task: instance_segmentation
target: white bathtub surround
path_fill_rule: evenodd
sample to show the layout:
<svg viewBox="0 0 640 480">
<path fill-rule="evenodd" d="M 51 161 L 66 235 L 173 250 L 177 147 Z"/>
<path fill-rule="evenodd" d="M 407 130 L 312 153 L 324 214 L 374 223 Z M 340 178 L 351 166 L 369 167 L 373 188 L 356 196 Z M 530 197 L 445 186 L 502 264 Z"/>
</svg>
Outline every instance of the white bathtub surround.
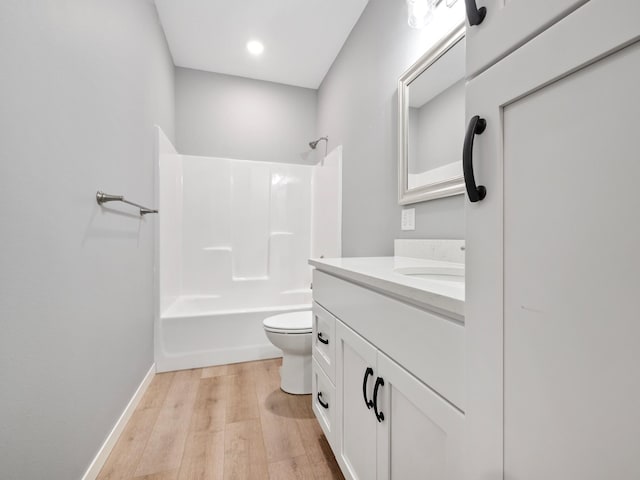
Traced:
<svg viewBox="0 0 640 480">
<path fill-rule="evenodd" d="M 309 289 L 310 277 L 306 261 L 310 254 L 312 166 L 234 160 L 217 158 L 183 156 L 182 261 L 182 276 L 181 295 L 204 295 L 233 296 L 236 300 L 243 296 L 257 296 L 263 301 L 284 291 Z"/>
<path fill-rule="evenodd" d="M 403 257 L 429 259 L 464 264 L 465 262 L 465 240 L 460 240 L 438 239 L 434 240 L 430 239 L 396 239 L 394 242 L 394 255 L 398 257 Z"/>
<path fill-rule="evenodd" d="M 175 153 L 160 155 L 160 209 L 168 214 L 160 216 L 160 312 L 156 330 L 156 361 L 159 371 L 163 371 L 276 357 L 282 354 L 266 338 L 262 325 L 263 319 L 274 314 L 311 309 L 311 273 L 307 261 L 313 249 L 323 255 L 334 255 L 340 252 L 339 222 L 341 217 L 340 199 L 341 150 L 336 150 L 317 166 L 179 155 Z M 169 151 L 166 139 L 161 138 L 159 152 Z"/>
<path fill-rule="evenodd" d="M 158 174 L 158 188 L 156 194 L 160 221 L 157 222 L 158 248 L 159 275 L 160 311 L 164 311 L 171 303 L 175 302 L 180 295 L 182 280 L 181 256 L 182 246 L 182 229 L 177 227 L 181 224 L 182 210 L 182 194 L 183 160 L 160 127 L 155 126 L 156 133 L 158 162 L 157 168 Z"/>
<path fill-rule="evenodd" d="M 334 149 L 322 160 L 320 165 L 313 169 L 312 233 L 311 258 L 337 258 L 342 256 L 342 145 Z"/>
</svg>

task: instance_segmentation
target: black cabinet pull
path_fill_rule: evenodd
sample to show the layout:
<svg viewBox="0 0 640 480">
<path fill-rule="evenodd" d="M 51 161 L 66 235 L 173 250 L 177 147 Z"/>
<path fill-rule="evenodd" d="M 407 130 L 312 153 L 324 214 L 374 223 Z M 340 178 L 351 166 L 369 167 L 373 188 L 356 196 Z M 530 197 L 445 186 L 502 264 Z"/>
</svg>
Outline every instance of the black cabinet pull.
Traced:
<svg viewBox="0 0 640 480">
<path fill-rule="evenodd" d="M 486 189 L 483 185 L 476 186 L 473 168 L 473 147 L 475 135 L 480 135 L 485 131 L 487 124 L 485 120 L 476 115 L 471 119 L 465 136 L 463 154 L 463 167 L 464 177 L 467 193 L 470 201 L 474 203 L 484 199 L 486 195 Z"/>
<path fill-rule="evenodd" d="M 377 419 L 380 424 L 384 419 L 384 413 L 378 410 L 378 391 L 380 386 L 384 386 L 384 381 L 382 377 L 378 377 L 375 384 L 374 388 L 373 401 L 373 406 L 375 414 Z"/>
<path fill-rule="evenodd" d="M 368 367 L 365 372 L 364 378 L 363 381 L 363 395 L 365 404 L 369 410 L 373 407 L 373 402 L 367 398 L 367 387 L 368 377 L 373 375 L 373 369 L 370 367 Z"/>
<path fill-rule="evenodd" d="M 327 344 L 329 344 L 329 340 L 324 338 L 322 334 L 322 332 L 318 332 L 317 335 L 318 340 L 322 343 L 326 345 Z"/>
<path fill-rule="evenodd" d="M 322 392 L 318 392 L 317 395 L 317 399 L 319 403 L 324 409 L 328 409 L 329 408 L 329 404 L 323 401 L 322 398 Z"/>
<path fill-rule="evenodd" d="M 476 0 L 465 0 L 467 16 L 470 26 L 474 26 L 479 25 L 482 23 L 486 16 L 487 11 L 486 7 L 482 7 L 478 9 L 476 4 Z"/>
</svg>

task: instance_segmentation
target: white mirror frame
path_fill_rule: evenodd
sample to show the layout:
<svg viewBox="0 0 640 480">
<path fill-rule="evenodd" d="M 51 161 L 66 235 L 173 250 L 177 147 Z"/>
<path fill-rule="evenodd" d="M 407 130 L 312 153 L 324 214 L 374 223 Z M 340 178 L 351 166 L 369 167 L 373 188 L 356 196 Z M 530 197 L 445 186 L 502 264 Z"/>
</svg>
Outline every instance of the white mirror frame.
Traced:
<svg viewBox="0 0 640 480">
<path fill-rule="evenodd" d="M 461 175 L 442 181 L 414 188 L 408 190 L 408 124 L 409 120 L 408 97 L 408 85 L 432 65 L 465 36 L 465 26 L 464 21 L 413 64 L 400 78 L 398 82 L 398 199 L 399 205 L 404 205 L 456 195 L 463 194 L 465 190 L 464 179 Z M 460 163 L 462 163 L 462 145 L 460 145 Z"/>
</svg>

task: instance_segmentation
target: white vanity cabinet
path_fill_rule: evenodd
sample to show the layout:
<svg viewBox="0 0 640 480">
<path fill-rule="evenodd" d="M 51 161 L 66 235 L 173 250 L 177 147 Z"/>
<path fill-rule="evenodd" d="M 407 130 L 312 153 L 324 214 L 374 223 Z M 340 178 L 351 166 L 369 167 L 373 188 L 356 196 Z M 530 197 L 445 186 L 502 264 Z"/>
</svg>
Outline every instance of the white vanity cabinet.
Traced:
<svg viewBox="0 0 640 480">
<path fill-rule="evenodd" d="M 316 270 L 313 275 L 315 310 L 325 316 L 329 312 L 335 323 L 334 340 L 335 391 L 331 445 L 345 477 L 354 480 L 402 480 L 416 478 L 462 480 L 464 412 L 447 398 L 448 394 L 461 401 L 457 395 L 464 382 L 463 363 L 464 327 L 455 319 L 433 314 L 364 287 Z M 317 398 L 313 396 L 316 415 L 325 413 L 316 407 Z M 314 370 L 323 370 L 319 362 L 314 362 Z M 421 378 L 410 372 L 420 372 Z M 321 354 L 314 349 L 314 357 Z M 432 387 L 438 385 L 439 393 Z"/>
<path fill-rule="evenodd" d="M 462 457 L 461 453 L 464 415 L 399 365 L 338 320 L 336 330 L 337 352 L 337 413 L 342 425 L 336 430 L 335 453 L 346 477 L 359 480 L 374 479 L 380 480 L 420 478 L 450 480 L 462 478 Z"/>
<path fill-rule="evenodd" d="M 476 181 L 486 187 L 486 198 L 466 207 L 466 323 L 468 396 L 466 406 L 468 479 L 561 480 L 640 479 L 640 373 L 638 294 L 640 290 L 640 234 L 638 184 L 640 179 L 639 124 L 640 104 L 640 3 L 636 0 L 591 0 L 471 81 L 467 87 L 467 116 L 486 119 L 486 129 L 475 137 L 473 160 Z"/>
<path fill-rule="evenodd" d="M 466 69 L 467 77 L 471 78 L 511 52 L 589 0 L 465 0 L 467 4 L 467 56 Z M 480 11 L 481 23 L 473 25 L 476 11 Z"/>
<path fill-rule="evenodd" d="M 330 445 L 334 445 L 335 438 L 336 404 L 335 371 L 335 347 L 336 343 L 335 336 L 336 320 L 328 311 L 315 302 L 313 308 L 312 337 L 312 408 Z"/>
</svg>

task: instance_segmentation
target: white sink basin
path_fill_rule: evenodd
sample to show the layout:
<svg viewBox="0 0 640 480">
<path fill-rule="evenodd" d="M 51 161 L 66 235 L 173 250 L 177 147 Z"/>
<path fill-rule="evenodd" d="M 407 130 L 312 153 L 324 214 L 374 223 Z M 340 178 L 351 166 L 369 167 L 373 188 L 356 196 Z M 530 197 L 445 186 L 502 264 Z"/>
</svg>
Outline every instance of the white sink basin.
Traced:
<svg viewBox="0 0 640 480">
<path fill-rule="evenodd" d="M 401 274 L 417 278 L 459 283 L 464 283 L 465 270 L 463 265 L 448 265 L 446 266 L 422 266 L 400 267 L 394 268 L 395 272 Z"/>
</svg>

